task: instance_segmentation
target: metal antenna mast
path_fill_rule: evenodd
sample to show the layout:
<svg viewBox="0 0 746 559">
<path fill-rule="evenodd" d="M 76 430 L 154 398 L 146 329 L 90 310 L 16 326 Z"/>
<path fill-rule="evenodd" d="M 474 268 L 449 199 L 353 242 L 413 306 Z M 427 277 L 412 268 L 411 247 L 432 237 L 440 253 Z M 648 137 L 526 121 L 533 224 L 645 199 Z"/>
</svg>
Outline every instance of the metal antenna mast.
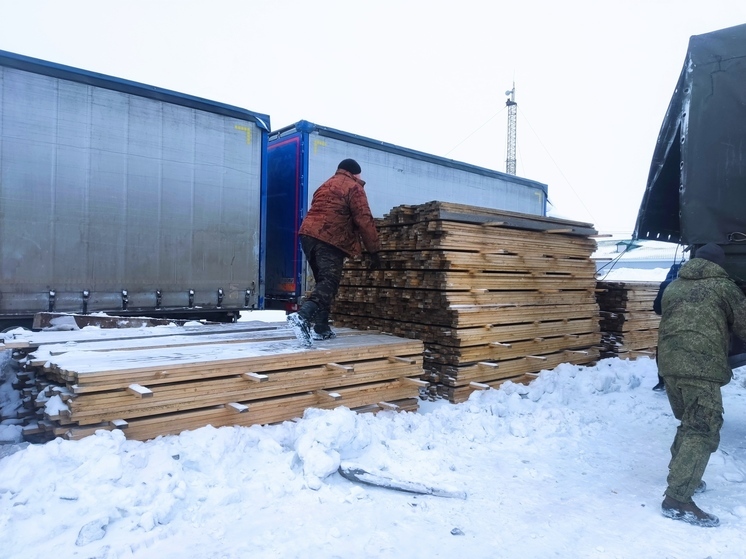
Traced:
<svg viewBox="0 0 746 559">
<path fill-rule="evenodd" d="M 517 114 L 517 104 L 515 101 L 515 84 L 513 84 L 513 88 L 505 93 L 508 97 L 506 104 L 508 108 L 508 124 L 507 147 L 506 170 L 506 174 L 516 175 L 516 136 Z"/>
</svg>

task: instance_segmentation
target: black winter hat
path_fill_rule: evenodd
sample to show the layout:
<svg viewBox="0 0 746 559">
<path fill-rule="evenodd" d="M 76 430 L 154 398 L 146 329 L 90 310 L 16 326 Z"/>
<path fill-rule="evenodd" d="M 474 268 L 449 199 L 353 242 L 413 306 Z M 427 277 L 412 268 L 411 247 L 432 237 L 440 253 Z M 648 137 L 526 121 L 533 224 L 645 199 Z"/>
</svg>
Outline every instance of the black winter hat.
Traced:
<svg viewBox="0 0 746 559">
<path fill-rule="evenodd" d="M 695 255 L 696 258 L 701 258 L 710 261 L 723 267 L 725 263 L 725 254 L 723 248 L 714 243 L 708 243 L 696 250 Z"/>
<path fill-rule="evenodd" d="M 341 169 L 349 172 L 354 175 L 361 174 L 361 168 L 359 164 L 353 159 L 348 158 L 340 162 L 338 166 L 338 170 Z"/>
</svg>

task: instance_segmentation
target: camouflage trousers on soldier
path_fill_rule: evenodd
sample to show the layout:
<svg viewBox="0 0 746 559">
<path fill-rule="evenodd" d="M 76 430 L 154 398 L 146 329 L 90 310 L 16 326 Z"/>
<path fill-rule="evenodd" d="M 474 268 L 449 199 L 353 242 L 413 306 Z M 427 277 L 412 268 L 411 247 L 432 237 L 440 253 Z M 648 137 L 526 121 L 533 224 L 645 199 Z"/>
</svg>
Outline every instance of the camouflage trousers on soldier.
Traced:
<svg viewBox="0 0 746 559">
<path fill-rule="evenodd" d="M 702 478 L 711 454 L 717 450 L 720 440 L 720 431 L 723 424 L 723 405 L 720 385 L 714 382 L 665 376 L 666 391 L 674 415 L 680 422 L 671 450 L 672 457 L 669 466 L 668 485 L 665 495 L 682 502 L 692 502 L 692 497 Z"/>
<path fill-rule="evenodd" d="M 304 254 L 311 268 L 316 285 L 307 300 L 315 302 L 319 307 L 314 322 L 319 323 L 324 320 L 328 321 L 329 310 L 337 294 L 342 276 L 344 260 L 346 256 L 345 252 L 329 244 L 309 236 L 300 235 L 301 245 Z"/>
</svg>

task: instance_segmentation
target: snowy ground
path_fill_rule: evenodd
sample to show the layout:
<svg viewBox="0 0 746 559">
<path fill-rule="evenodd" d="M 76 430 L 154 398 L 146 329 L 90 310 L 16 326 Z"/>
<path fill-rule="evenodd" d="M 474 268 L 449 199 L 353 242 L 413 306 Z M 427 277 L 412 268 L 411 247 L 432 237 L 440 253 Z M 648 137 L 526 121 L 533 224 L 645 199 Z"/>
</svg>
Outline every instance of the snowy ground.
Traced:
<svg viewBox="0 0 746 559">
<path fill-rule="evenodd" d="M 4 445 L 15 452 L 0 459 L 0 557 L 5 558 L 303 558 L 455 558 L 743 558 L 746 540 L 746 369 L 737 370 L 736 380 L 724 389 L 726 415 L 721 447 L 712 458 L 705 476 L 710 489 L 697 498 L 699 505 L 721 517 L 720 528 L 698 528 L 664 518 L 659 511 L 676 423 L 664 395 L 650 390 L 657 378 L 654 362 L 645 358 L 632 362 L 608 358 L 592 368 L 564 365 L 544 373 L 528 387 L 510 384 L 501 389 L 477 393 L 465 404 L 425 403 L 419 413 L 359 415 L 342 408 L 332 411 L 309 410 L 302 420 L 266 427 L 203 429 L 145 442 L 128 441 L 118 432 L 102 432 L 80 441 L 56 440 L 43 445 Z M 415 495 L 351 483 L 335 473 L 340 462 L 354 462 L 405 479 L 466 493 L 465 499 Z"/>
<path fill-rule="evenodd" d="M 41 445 L 20 444 L 16 425 L 0 425 L 0 484 L 0 558 L 155 558 L 159 559 L 330 558 L 652 558 L 743 558 L 746 551 L 746 368 L 737 370 L 734 381 L 724 388 L 725 420 L 720 448 L 712 457 L 705 476 L 709 490 L 697 497 L 698 505 L 722 519 L 719 528 L 698 528 L 662 517 L 659 511 L 676 424 L 664 394 L 650 390 L 657 380 L 655 362 L 644 357 L 634 362 L 608 358 L 591 367 L 564 365 L 543 373 L 528 387 L 509 383 L 501 389 L 475 393 L 466 403 L 424 402 L 419 413 L 356 414 L 344 408 L 331 411 L 309 410 L 300 421 L 265 427 L 202 429 L 146 442 L 128 441 L 118 432 L 102 432 L 80 441 L 57 440 Z M 466 494 L 466 499 L 410 494 L 353 483 L 336 474 L 339 463 L 362 465 L 394 477 Z M 14 396 L 2 385 L 0 406 L 14 405 Z M 4 374 L 8 375 L 7 353 L 1 354 Z"/>
<path fill-rule="evenodd" d="M 597 275 L 597 279 L 601 281 L 630 281 L 653 282 L 662 282 L 665 278 L 669 268 L 638 269 L 624 268 L 615 268 L 605 269 Z"/>
</svg>

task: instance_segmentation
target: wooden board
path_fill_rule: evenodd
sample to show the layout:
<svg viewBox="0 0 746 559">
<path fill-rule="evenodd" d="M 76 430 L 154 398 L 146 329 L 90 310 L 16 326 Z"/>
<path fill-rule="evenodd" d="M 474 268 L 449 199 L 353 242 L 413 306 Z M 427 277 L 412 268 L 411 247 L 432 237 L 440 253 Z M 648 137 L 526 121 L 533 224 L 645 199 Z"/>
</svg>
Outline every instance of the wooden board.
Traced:
<svg viewBox="0 0 746 559">
<path fill-rule="evenodd" d="M 286 421 L 301 417 L 306 409 L 313 407 L 332 409 L 341 405 L 349 407 L 368 407 L 375 405 L 381 409 L 385 409 L 374 402 L 388 402 L 395 403 L 400 400 L 406 400 L 410 406 L 415 399 L 410 388 L 391 383 L 383 383 L 363 390 L 356 388 L 342 390 L 340 401 L 319 402 L 316 394 L 304 394 L 292 395 L 277 399 L 270 399 L 250 404 L 247 413 L 235 413 L 223 406 L 217 406 L 205 409 L 168 414 L 129 421 L 122 431 L 127 439 L 146 440 L 169 434 L 176 434 L 210 425 L 214 427 L 262 425 Z M 79 439 L 89 435 L 102 428 L 110 430 L 117 428 L 109 423 L 83 427 L 72 426 L 58 430 L 58 435 L 71 439 Z"/>
<path fill-rule="evenodd" d="M 248 372 L 260 372 L 288 368 L 321 365 L 332 362 L 387 358 L 393 356 L 408 356 L 421 352 L 421 342 L 380 334 L 361 333 L 361 336 L 345 336 L 326 341 L 310 350 L 300 346 L 296 340 L 278 340 L 267 343 L 241 343 L 204 345 L 196 347 L 149 349 L 108 353 L 105 362 L 98 353 L 73 351 L 54 357 L 45 368 L 55 371 L 68 382 L 75 384 L 76 391 L 83 392 L 87 386 L 102 390 L 125 388 L 132 382 L 147 386 L 199 378 L 212 378 Z"/>
<path fill-rule="evenodd" d="M 459 366 L 484 361 L 492 361 L 499 362 L 529 355 L 539 356 L 573 348 L 585 348 L 600 345 L 602 335 L 599 332 L 572 336 L 564 336 L 552 338 L 537 338 L 530 340 L 514 342 L 508 347 L 487 345 L 462 348 L 450 348 L 434 345 L 429 346 L 425 361 L 426 367 L 436 364 L 443 364 Z"/>
<path fill-rule="evenodd" d="M 540 359 L 525 357 L 499 362 L 485 362 L 461 366 L 445 366 L 437 368 L 426 368 L 437 373 L 442 383 L 451 386 L 463 386 L 472 382 L 483 382 L 487 380 L 508 377 L 528 373 L 534 373 L 543 370 L 549 370 L 562 363 L 582 364 L 591 363 L 597 360 L 599 356 L 599 351 L 596 347 L 580 350 L 564 350 L 551 354 L 545 355 Z"/>
<path fill-rule="evenodd" d="M 405 321 L 414 324 L 431 324 L 456 328 L 470 328 L 491 325 L 501 325 L 527 323 L 545 320 L 583 319 L 598 317 L 598 306 L 594 303 L 573 305 L 530 305 L 522 306 L 506 305 L 476 306 L 472 305 L 454 306 L 444 309 L 404 309 L 400 307 L 398 311 L 392 307 L 385 309 L 371 305 L 362 305 L 354 315 L 343 312 L 349 308 L 334 306 L 333 317 L 335 324 L 362 329 L 370 328 L 392 333 L 392 328 L 386 326 L 387 322 L 380 322 L 376 319 L 390 320 L 394 322 Z"/>
<path fill-rule="evenodd" d="M 630 351 L 655 356 L 658 336 L 657 331 L 661 317 L 653 312 L 653 302 L 661 285 L 657 282 L 612 282 L 600 281 L 598 285 L 597 300 L 600 308 L 602 336 L 602 357 L 610 357 L 628 355 Z"/>
<path fill-rule="evenodd" d="M 242 343 L 260 343 L 281 340 L 295 340 L 294 333 L 283 325 L 277 328 L 239 332 L 217 332 L 213 334 L 204 333 L 198 336 L 194 335 L 175 334 L 168 336 L 155 336 L 147 338 L 110 339 L 75 342 L 44 344 L 35 349 L 28 355 L 29 363 L 34 366 L 41 366 L 48 362 L 53 361 L 58 356 L 72 352 L 116 352 L 151 349 L 167 349 L 183 347 L 197 347 L 203 345 L 208 345 Z M 340 337 L 352 335 L 360 335 L 360 332 L 352 329 L 338 328 L 335 333 Z"/>
<path fill-rule="evenodd" d="M 100 428 L 123 429 L 128 438 L 144 439 L 208 425 L 246 425 L 288 420 L 300 416 L 307 407 L 333 408 L 340 405 L 372 411 L 384 409 L 415 409 L 420 392 L 429 385 L 423 381 L 423 342 L 372 332 L 343 331 L 337 338 L 318 343 L 313 349 L 301 348 L 294 338 L 288 339 L 289 329 L 257 330 L 247 341 L 225 341 L 234 335 L 223 332 L 196 337 L 170 336 L 91 340 L 77 344 L 65 344 L 56 336 L 54 344 L 40 346 L 37 351 L 44 354 L 44 367 L 27 364 L 27 394 L 41 415 L 46 400 L 58 394 L 68 407 L 52 416 L 47 414 L 24 433 L 46 436 L 82 437 Z M 401 408 L 389 402 L 407 402 Z"/>
<path fill-rule="evenodd" d="M 601 343 L 595 264 L 590 258 L 596 247 L 592 228 L 586 224 L 560 223 L 552 218 L 504 213 L 463 205 L 451 206 L 440 201 L 415 206 L 399 206 L 377 223 L 381 240 L 381 270 L 367 270 L 367 256 L 347 260 L 338 298 L 332 310 L 332 318 L 337 326 L 376 330 L 421 340 L 425 343 L 424 378 L 438 382 L 452 366 L 455 370 L 480 361 L 508 362 L 527 357 L 537 360 L 567 350 L 598 348 Z M 584 354 L 587 363 L 598 357 L 599 351 Z M 512 376 L 524 374 L 521 369 L 508 372 Z"/>
<path fill-rule="evenodd" d="M 243 333 L 252 334 L 264 331 L 274 331 L 287 328 L 285 324 L 269 323 L 258 321 L 248 321 L 244 322 L 206 325 L 176 326 L 163 326 L 148 328 L 101 329 L 95 328 L 61 331 L 56 330 L 44 331 L 15 330 L 11 333 L 0 334 L 4 336 L 4 347 L 8 349 L 25 349 L 34 348 L 47 344 L 68 344 L 90 342 L 101 342 L 105 340 L 145 339 L 178 335 L 185 336 L 198 336 L 237 333 Z"/>
<path fill-rule="evenodd" d="M 404 361 L 373 360 L 348 364 L 349 371 L 321 366 L 317 367 L 267 373 L 267 381 L 253 382 L 239 375 L 225 378 L 196 380 L 180 383 L 152 386 L 152 396 L 143 401 L 124 390 L 84 394 L 68 397 L 71 412 L 70 419 L 81 424 L 95 423 L 123 417 L 132 418 L 236 402 L 249 403 L 253 401 L 295 393 L 324 391 L 335 392 L 341 387 L 358 385 L 385 380 L 393 380 L 410 377 L 417 378 L 422 375 L 422 356 L 411 358 L 411 364 Z M 318 400 L 323 403 L 324 394 L 318 394 Z"/>
</svg>

